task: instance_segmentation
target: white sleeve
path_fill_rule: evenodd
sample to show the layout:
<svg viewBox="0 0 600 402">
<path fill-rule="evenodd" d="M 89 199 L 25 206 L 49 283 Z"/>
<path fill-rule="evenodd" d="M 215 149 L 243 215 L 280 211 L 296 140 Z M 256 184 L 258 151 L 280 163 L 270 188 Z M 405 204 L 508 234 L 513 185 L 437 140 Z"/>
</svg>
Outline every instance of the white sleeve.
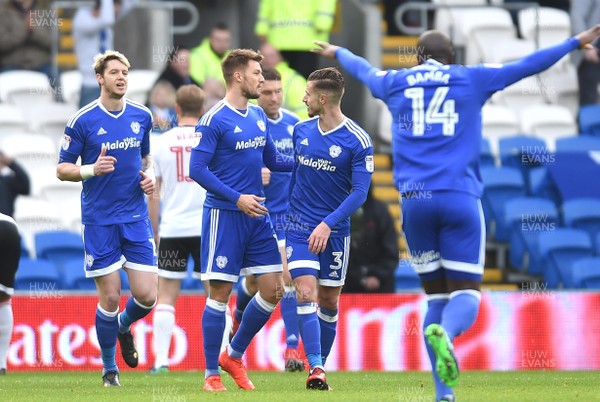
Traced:
<svg viewBox="0 0 600 402">
<path fill-rule="evenodd" d="M 115 22 L 114 0 L 101 0 L 100 7 L 100 13 L 97 17 L 92 14 L 92 10 L 90 9 L 79 10 L 73 20 L 73 30 L 85 35 L 91 35 L 96 33 L 105 28 L 113 26 Z"/>
</svg>

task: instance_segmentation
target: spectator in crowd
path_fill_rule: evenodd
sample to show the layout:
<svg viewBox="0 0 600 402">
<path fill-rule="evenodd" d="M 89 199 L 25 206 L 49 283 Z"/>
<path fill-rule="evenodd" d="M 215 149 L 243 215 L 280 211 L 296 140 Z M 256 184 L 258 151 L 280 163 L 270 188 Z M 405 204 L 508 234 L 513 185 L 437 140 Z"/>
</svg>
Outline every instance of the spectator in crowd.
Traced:
<svg viewBox="0 0 600 402">
<path fill-rule="evenodd" d="M 79 8 L 73 17 L 73 34 L 75 45 L 75 53 L 77 57 L 78 67 L 82 77 L 82 85 L 79 106 L 83 107 L 100 96 L 100 88 L 97 82 L 95 74 L 92 67 L 94 55 L 113 49 L 113 28 L 117 18 L 123 17 L 135 4 L 139 0 L 95 0 L 94 8 L 86 7 Z"/>
<path fill-rule="evenodd" d="M 449 38 L 439 31 L 426 31 L 419 38 L 417 49 L 418 65 L 408 69 L 383 71 L 370 65 L 368 61 L 344 48 L 321 42 L 317 43 L 323 55 L 334 58 L 356 78 L 366 85 L 374 96 L 384 101 L 393 116 L 394 182 L 402 197 L 403 229 L 410 250 L 412 263 L 420 278 L 428 299 L 428 309 L 424 319 L 424 336 L 433 370 L 437 401 L 455 401 L 453 388 L 458 382 L 459 368 L 452 341 L 469 329 L 477 319 L 481 297 L 480 288 L 484 271 L 485 225 L 481 206 L 482 186 L 479 170 L 481 131 L 481 108 L 494 93 L 524 78 L 544 71 L 572 51 L 597 40 L 600 35 L 600 23 L 592 28 L 551 47 L 540 50 L 511 63 L 471 66 L 454 65 L 454 48 Z M 408 115 L 412 124 L 402 124 Z"/>
<path fill-rule="evenodd" d="M 194 81 L 190 75 L 190 51 L 189 49 L 176 46 L 168 57 L 167 65 L 166 66 L 157 79 L 157 82 L 166 81 L 176 90 L 183 85 L 192 84 L 200 85 L 200 83 Z"/>
<path fill-rule="evenodd" d="M 177 115 L 175 110 L 176 100 L 176 91 L 170 83 L 166 81 L 158 81 L 151 90 L 149 96 L 148 106 L 152 113 L 153 119 L 153 133 L 160 134 L 176 126 L 177 124 Z"/>
<path fill-rule="evenodd" d="M 572 59 L 577 68 L 579 89 L 579 97 L 580 107 L 586 105 L 598 103 L 598 91 L 597 87 L 600 82 L 600 50 L 598 41 L 595 41 L 592 47 L 580 50 L 572 53 Z M 592 26 L 600 21 L 600 1 L 596 0 L 578 0 L 572 2 L 571 11 L 571 26 L 573 34 L 580 32 Z"/>
<path fill-rule="evenodd" d="M 399 260 L 398 236 L 393 219 L 386 203 L 379 200 L 373 196 L 373 188 L 370 187 L 365 203 L 351 216 L 351 242 L 350 255 L 347 278 L 343 290 L 348 293 L 395 293 L 395 280 L 394 276 Z"/>
<path fill-rule="evenodd" d="M 306 86 L 306 79 L 300 74 L 289 66 L 289 65 L 283 58 L 281 54 L 275 47 L 268 43 L 265 43 L 259 48 L 264 58 L 262 65 L 264 69 L 274 69 L 281 75 L 281 85 L 283 89 L 283 100 L 282 107 L 291 111 L 297 115 L 302 121 L 308 118 L 306 107 L 303 101 L 304 93 Z"/>
<path fill-rule="evenodd" d="M 223 94 L 225 82 L 222 75 L 221 67 L 221 63 L 229 53 L 231 48 L 231 32 L 225 23 L 219 22 L 211 29 L 209 37 L 204 39 L 199 45 L 191 50 L 189 62 L 190 76 L 194 82 L 204 86 L 205 81 L 210 78 L 218 80 L 223 87 Z"/>
<path fill-rule="evenodd" d="M 7 357 L 14 324 L 13 312 L 11 302 L 11 298 L 14 293 L 14 281 L 21 253 L 20 240 L 20 235 L 15 222 L 10 216 L 0 213 L 0 254 L 2 257 L 0 261 L 0 375 L 5 375 L 7 368 Z"/>
<path fill-rule="evenodd" d="M 297 71 L 306 78 L 318 68 L 319 62 L 317 55 L 310 51 L 315 40 L 327 41 L 333 24 L 336 10 L 336 0 L 289 0 L 285 1 L 273 0 L 260 0 L 255 32 L 261 43 L 270 43 L 281 52 L 284 59 L 288 61 L 291 68 Z M 283 86 L 287 86 L 284 81 Z"/>
<path fill-rule="evenodd" d="M 50 78 L 51 85 L 55 86 L 55 80 L 52 72 L 51 57 L 51 46 L 54 35 L 52 31 L 58 28 L 58 20 L 52 16 L 49 4 L 44 0 L 9 0 L 0 9 L 0 71 L 19 70 L 32 70 L 44 73 Z"/>
<path fill-rule="evenodd" d="M 204 82 L 202 86 L 204 90 L 205 94 L 205 100 L 204 104 L 205 106 L 205 110 L 209 110 L 211 108 L 222 99 L 224 98 L 225 94 L 225 88 L 221 80 L 222 79 L 211 78 L 207 78 Z"/>
<path fill-rule="evenodd" d="M 30 181 L 26 172 L 16 161 L 5 154 L 0 149 L 0 213 L 13 217 L 15 200 L 18 195 L 29 195 L 30 191 Z"/>
</svg>

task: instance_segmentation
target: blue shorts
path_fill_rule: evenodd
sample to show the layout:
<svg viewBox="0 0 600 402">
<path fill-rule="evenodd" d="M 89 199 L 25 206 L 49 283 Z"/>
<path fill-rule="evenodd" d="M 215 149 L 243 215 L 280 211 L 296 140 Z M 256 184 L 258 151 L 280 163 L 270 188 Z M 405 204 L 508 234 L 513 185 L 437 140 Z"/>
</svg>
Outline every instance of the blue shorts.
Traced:
<svg viewBox="0 0 600 402">
<path fill-rule="evenodd" d="M 403 229 L 411 257 L 411 263 L 424 282 L 444 277 L 453 280 L 476 280 L 481 281 L 484 268 L 485 246 L 486 235 L 484 218 L 480 200 L 476 197 L 467 193 L 459 192 L 442 191 L 430 193 L 428 197 L 422 197 L 420 193 L 413 197 L 402 197 Z"/>
<path fill-rule="evenodd" d="M 280 213 L 274 213 L 270 214 L 271 219 L 277 239 L 279 247 L 285 247 L 286 243 L 286 238 L 285 233 L 287 225 L 288 219 L 285 212 Z"/>
<path fill-rule="evenodd" d="M 83 225 L 83 238 L 84 244 L 86 277 L 96 277 L 106 275 L 123 267 L 140 271 L 157 272 L 157 255 L 152 228 L 149 218 L 135 222 L 109 225 Z"/>
<path fill-rule="evenodd" d="M 240 211 L 228 210 L 204 207 L 201 241 L 201 259 L 202 265 L 201 280 L 219 280 L 236 283 L 240 275 L 257 275 L 274 272 L 283 272 L 283 267 L 281 258 L 272 224 L 268 214 L 259 218 L 252 218 Z"/>
<path fill-rule="evenodd" d="M 305 239 L 301 240 L 293 236 L 288 236 L 286 249 L 288 261 L 288 268 L 293 279 L 306 275 L 311 275 L 317 277 L 319 285 L 334 287 L 340 287 L 344 285 L 345 279 L 347 272 L 350 247 L 350 236 L 342 237 L 330 237 L 324 251 L 318 254 L 311 253 L 308 248 L 308 241 Z"/>
</svg>

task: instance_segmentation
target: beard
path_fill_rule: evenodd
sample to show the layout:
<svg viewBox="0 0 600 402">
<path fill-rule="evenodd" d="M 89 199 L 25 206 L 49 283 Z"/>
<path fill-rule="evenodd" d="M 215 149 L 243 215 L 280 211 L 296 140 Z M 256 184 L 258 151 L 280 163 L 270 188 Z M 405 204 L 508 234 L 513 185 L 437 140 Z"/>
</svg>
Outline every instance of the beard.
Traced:
<svg viewBox="0 0 600 402">
<path fill-rule="evenodd" d="M 260 91 L 256 90 L 253 91 L 245 88 L 245 89 L 242 90 L 242 95 L 248 99 L 258 99 L 259 97 L 259 92 Z"/>
</svg>

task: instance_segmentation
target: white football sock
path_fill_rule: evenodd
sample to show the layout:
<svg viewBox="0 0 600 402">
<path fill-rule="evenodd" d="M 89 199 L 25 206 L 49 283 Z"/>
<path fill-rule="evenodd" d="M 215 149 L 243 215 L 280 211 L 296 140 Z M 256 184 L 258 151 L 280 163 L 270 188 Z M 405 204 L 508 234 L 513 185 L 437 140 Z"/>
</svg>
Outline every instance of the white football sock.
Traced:
<svg viewBox="0 0 600 402">
<path fill-rule="evenodd" d="M 169 365 L 168 355 L 175 322 L 175 307 L 165 304 L 158 304 L 155 309 L 153 319 L 153 345 L 155 356 L 154 368 L 157 368 Z"/>
<path fill-rule="evenodd" d="M 0 368 L 7 368 L 7 355 L 9 347 L 12 334 L 14 321 L 12 306 L 10 300 L 6 302 L 0 303 Z"/>
</svg>

